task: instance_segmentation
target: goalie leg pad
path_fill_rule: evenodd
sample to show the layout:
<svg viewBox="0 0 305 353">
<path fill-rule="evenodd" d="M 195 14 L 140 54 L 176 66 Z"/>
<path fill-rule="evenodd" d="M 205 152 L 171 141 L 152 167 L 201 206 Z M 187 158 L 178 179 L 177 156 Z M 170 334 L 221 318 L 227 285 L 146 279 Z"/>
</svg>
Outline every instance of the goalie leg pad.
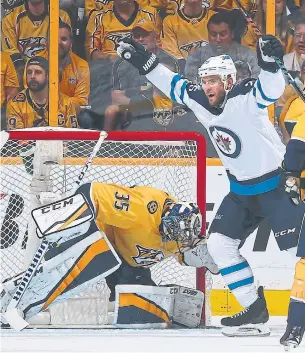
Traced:
<svg viewBox="0 0 305 353">
<path fill-rule="evenodd" d="M 173 315 L 172 319 L 174 323 L 191 328 L 195 328 L 200 326 L 202 313 L 204 302 L 204 294 L 202 291 L 191 288 L 180 286 L 171 287 L 174 291 L 174 298 Z"/>
<path fill-rule="evenodd" d="M 119 328 L 168 328 L 172 322 L 190 328 L 195 328 L 199 326 L 201 322 L 201 317 L 204 301 L 204 295 L 201 291 L 190 288 L 179 286 L 158 287 L 154 286 L 134 285 L 116 285 L 116 295 L 114 321 L 113 324 Z"/>
<path fill-rule="evenodd" d="M 81 240 L 62 252 L 50 253 L 53 249 L 46 253 L 45 257 L 20 301 L 17 308 L 22 311 L 26 320 L 41 311 L 45 310 L 50 306 L 56 303 L 66 300 L 79 293 L 92 284 L 105 277 L 114 271 L 119 267 L 121 262 L 111 245 L 101 232 L 96 231 Z M 60 246 L 64 247 L 65 243 Z"/>
<path fill-rule="evenodd" d="M 116 294 L 114 318 L 113 324 L 119 328 L 165 328 L 169 326 L 173 308 L 173 297 L 172 288 L 168 287 L 161 287 L 138 285 L 116 285 Z"/>
</svg>

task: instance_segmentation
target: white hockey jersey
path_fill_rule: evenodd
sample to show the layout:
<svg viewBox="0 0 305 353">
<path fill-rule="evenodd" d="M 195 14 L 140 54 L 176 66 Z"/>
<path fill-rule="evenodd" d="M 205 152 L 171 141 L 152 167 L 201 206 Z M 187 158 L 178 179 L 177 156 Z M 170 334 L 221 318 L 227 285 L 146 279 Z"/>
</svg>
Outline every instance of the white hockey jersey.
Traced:
<svg viewBox="0 0 305 353">
<path fill-rule="evenodd" d="M 254 195 L 274 189 L 277 185 L 279 180 L 279 170 L 285 152 L 285 148 L 268 117 L 267 106 L 275 102 L 283 93 L 285 86 L 285 81 L 282 72 L 272 73 L 262 70 L 257 80 L 253 79 L 247 79 L 235 85 L 227 95 L 225 104 L 222 108 L 212 107 L 201 87 L 192 83 L 160 64 L 153 70 L 146 77 L 157 87 L 174 101 L 187 105 L 206 128 L 224 166 L 227 169 L 232 191 L 243 195 Z"/>
</svg>

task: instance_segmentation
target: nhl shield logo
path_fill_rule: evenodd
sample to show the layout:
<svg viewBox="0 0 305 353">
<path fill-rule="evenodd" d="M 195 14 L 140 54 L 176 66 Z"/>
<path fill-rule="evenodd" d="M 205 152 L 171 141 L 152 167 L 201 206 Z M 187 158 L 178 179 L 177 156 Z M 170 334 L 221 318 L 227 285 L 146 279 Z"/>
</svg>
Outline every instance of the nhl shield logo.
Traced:
<svg viewBox="0 0 305 353">
<path fill-rule="evenodd" d="M 164 259 L 164 254 L 159 250 L 146 248 L 141 246 L 141 245 L 136 244 L 136 247 L 138 251 L 138 255 L 136 256 L 132 256 L 133 259 L 137 265 L 144 267 L 149 267 L 155 264 Z"/>
</svg>

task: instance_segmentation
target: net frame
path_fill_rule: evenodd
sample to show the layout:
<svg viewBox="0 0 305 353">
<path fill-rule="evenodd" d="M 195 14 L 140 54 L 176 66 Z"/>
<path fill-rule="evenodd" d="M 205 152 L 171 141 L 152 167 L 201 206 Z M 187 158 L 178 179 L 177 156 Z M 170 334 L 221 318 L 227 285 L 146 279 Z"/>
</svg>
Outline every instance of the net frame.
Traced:
<svg viewBox="0 0 305 353">
<path fill-rule="evenodd" d="M 194 132 L 109 132 L 105 141 L 131 142 L 144 141 L 153 144 L 157 144 L 163 141 L 183 142 L 184 141 L 195 141 L 197 146 L 196 161 L 196 169 L 197 183 L 196 187 L 197 193 L 197 202 L 203 215 L 205 215 L 206 205 L 206 146 L 204 137 L 200 133 Z M 99 131 L 43 128 L 42 130 L 38 129 L 29 129 L 9 131 L 9 140 L 41 140 L 50 141 L 54 140 L 61 141 L 97 141 L 100 135 Z M 206 297 L 206 304 L 203 308 L 202 317 L 202 325 L 207 326 L 207 311 L 209 311 L 208 304 L 208 296 L 207 277 L 204 269 L 196 269 L 196 288 L 204 292 Z M 202 236 L 205 234 L 205 216 L 203 216 Z"/>
</svg>

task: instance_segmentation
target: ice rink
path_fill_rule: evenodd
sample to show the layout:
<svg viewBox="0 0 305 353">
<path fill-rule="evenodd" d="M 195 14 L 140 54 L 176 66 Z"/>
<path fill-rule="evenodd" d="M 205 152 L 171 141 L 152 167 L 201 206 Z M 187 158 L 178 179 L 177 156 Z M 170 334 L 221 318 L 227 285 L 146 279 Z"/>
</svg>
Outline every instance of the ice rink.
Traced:
<svg viewBox="0 0 305 353">
<path fill-rule="evenodd" d="M 11 330 L 6 330 L 2 331 L 1 340 L 1 352 L 27 352 L 31 353 L 52 352 L 60 353 L 81 352 L 188 352 L 284 352 L 283 347 L 279 345 L 279 340 L 284 331 L 284 322 L 282 319 L 278 324 L 270 325 L 271 333 L 270 337 L 256 337 L 252 338 L 244 337 L 234 338 L 224 337 L 217 328 L 188 330 L 190 329 L 144 330 L 92 329 L 30 329 L 19 332 Z M 290 351 L 297 353 L 305 352 L 305 342 L 299 347 Z"/>
</svg>

